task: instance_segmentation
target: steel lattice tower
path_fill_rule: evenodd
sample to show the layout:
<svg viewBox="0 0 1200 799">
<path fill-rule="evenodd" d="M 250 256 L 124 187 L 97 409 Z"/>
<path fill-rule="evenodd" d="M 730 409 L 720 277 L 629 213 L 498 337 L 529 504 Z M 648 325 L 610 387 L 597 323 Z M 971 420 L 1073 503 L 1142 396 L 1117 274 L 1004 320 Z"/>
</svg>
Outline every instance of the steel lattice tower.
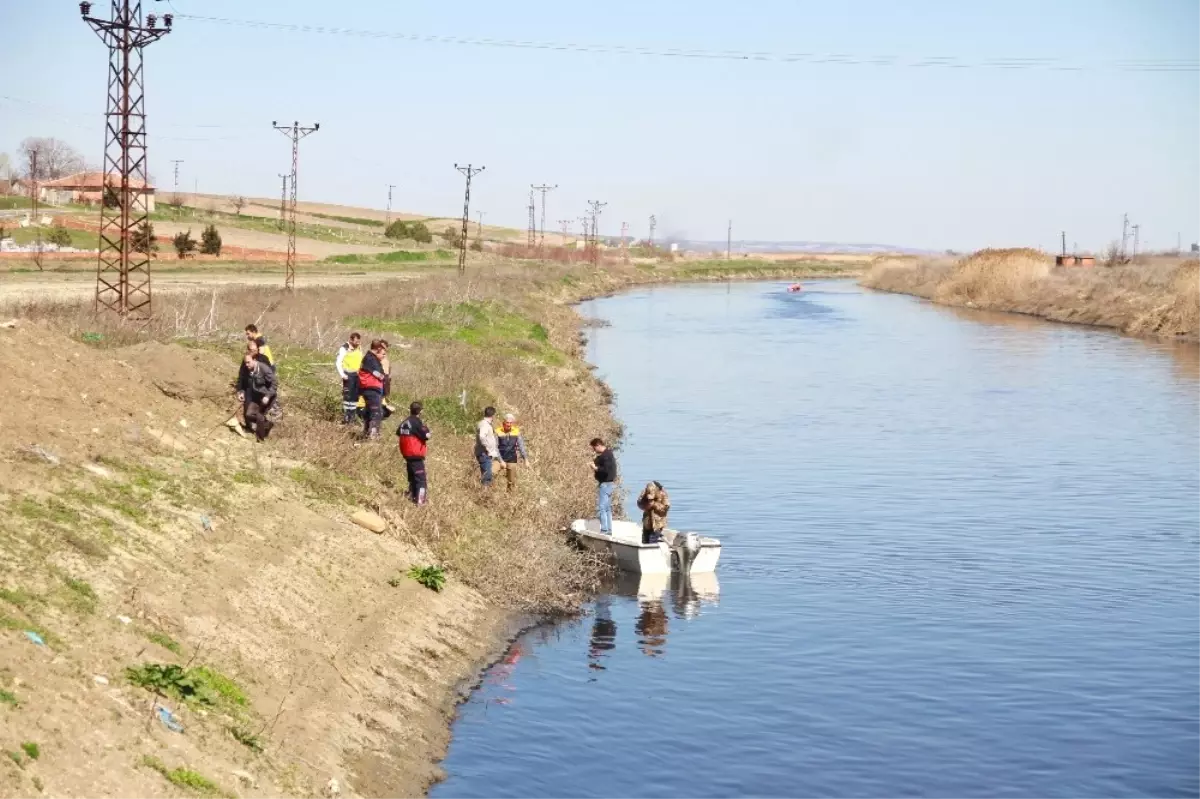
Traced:
<svg viewBox="0 0 1200 799">
<path fill-rule="evenodd" d="M 143 48 L 170 33 L 173 21 L 172 14 L 163 14 L 161 28 L 157 15 L 150 14 L 143 17 L 141 0 L 112 0 L 110 19 L 91 17 L 91 2 L 80 2 L 81 15 L 109 50 L 109 60 L 104 153 L 101 182 L 102 188 L 95 307 L 111 309 L 121 315 L 150 316 L 151 310 L 150 252 L 137 252 L 133 233 L 148 219 L 146 115 L 144 89 Z"/>
<path fill-rule="evenodd" d="M 285 290 L 294 290 L 296 251 L 296 214 L 297 196 L 298 146 L 300 140 L 310 134 L 319 130 L 319 122 L 310 127 L 302 127 L 295 121 L 291 127 L 281 126 L 273 120 L 272 126 L 290 138 L 292 143 L 292 155 L 288 203 L 288 244 L 286 262 Z"/>
<path fill-rule="evenodd" d="M 534 190 L 532 186 L 529 193 L 528 216 L 527 243 L 527 248 L 532 251 L 536 246 L 537 240 L 536 208 Z"/>
<path fill-rule="evenodd" d="M 557 184 L 551 185 L 544 184 L 539 186 L 531 186 L 532 189 L 541 192 L 541 201 L 540 230 L 538 238 L 538 245 L 539 253 L 544 253 L 545 243 L 546 201 L 546 194 L 558 188 Z"/>
</svg>

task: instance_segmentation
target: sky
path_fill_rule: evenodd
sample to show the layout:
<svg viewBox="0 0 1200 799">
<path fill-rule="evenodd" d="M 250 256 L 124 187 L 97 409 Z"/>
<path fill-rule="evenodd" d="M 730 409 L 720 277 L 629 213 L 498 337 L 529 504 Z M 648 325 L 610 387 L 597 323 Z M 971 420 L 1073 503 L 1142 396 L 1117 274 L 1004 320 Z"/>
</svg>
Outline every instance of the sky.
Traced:
<svg viewBox="0 0 1200 799">
<path fill-rule="evenodd" d="M 610 0 L 600 3 L 368 0 L 334 3 L 311 0 L 145 0 L 146 11 L 177 13 L 173 33 L 145 49 L 150 165 L 157 186 L 170 189 L 176 158 L 183 190 L 276 197 L 291 147 L 271 121 L 321 124 L 300 146 L 300 199 L 384 208 L 390 183 L 396 211 L 460 216 L 464 183 L 455 162 L 487 166 L 472 184 L 472 211 L 484 210 L 486 223 L 525 227 L 529 184 L 558 184 L 547 200 L 547 228 L 585 214 L 587 200 L 605 200 L 600 232 L 645 236 L 649 214 L 658 215 L 658 236 L 721 240 L 731 219 L 734 239 L 884 243 L 936 250 L 1025 245 L 1057 250 L 1061 229 L 1081 248 L 1101 249 L 1120 236 L 1123 213 L 1141 225 L 1143 243 L 1158 248 L 1200 240 L 1200 14 L 1196 0 L 844 0 L 834 3 L 803 0 Z M 59 137 L 100 163 L 107 54 L 72 0 L 0 0 L 0 151 L 14 155 L 25 136 Z M 771 54 L 765 59 L 704 59 L 562 49 L 529 49 L 419 40 L 422 36 Z M 307 32 L 216 23 L 191 16 L 417 35 L 412 38 Z M 1137 60 L 1190 62 L 1188 71 L 1133 71 L 1116 65 Z M 985 67 L 983 62 L 1022 58 L 1050 59 L 1061 69 Z M 840 56 L 832 64 L 774 58 L 791 52 Z M 940 56 L 959 66 L 911 66 Z M 92 13 L 107 16 L 109 3 L 98 0 Z"/>
</svg>

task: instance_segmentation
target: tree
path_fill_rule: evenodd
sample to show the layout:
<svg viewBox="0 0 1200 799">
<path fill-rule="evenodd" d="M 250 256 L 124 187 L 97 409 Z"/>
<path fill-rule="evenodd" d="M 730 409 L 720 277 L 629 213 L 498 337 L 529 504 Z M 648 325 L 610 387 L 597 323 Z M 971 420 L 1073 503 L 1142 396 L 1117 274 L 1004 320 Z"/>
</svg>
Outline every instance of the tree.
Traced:
<svg viewBox="0 0 1200 799">
<path fill-rule="evenodd" d="M 388 225 L 384 233 L 385 237 L 398 240 L 412 238 L 412 232 L 408 224 L 401 220 L 397 220 Z"/>
<path fill-rule="evenodd" d="M 432 242 L 432 235 L 425 223 L 421 222 L 416 222 L 410 228 L 410 234 L 412 239 L 418 243 L 427 244 Z"/>
<path fill-rule="evenodd" d="M 29 137 L 20 142 L 19 149 L 26 173 L 26 177 L 35 178 L 40 181 L 57 179 L 83 171 L 85 167 L 85 161 L 81 154 L 65 142 L 50 137 Z M 28 175 L 28 169 L 33 153 L 37 153 L 37 175 Z"/>
<path fill-rule="evenodd" d="M 131 242 L 135 251 L 143 253 L 150 253 L 157 250 L 156 238 L 152 223 L 145 221 L 134 231 Z"/>
<path fill-rule="evenodd" d="M 454 226 L 447 226 L 440 235 L 448 245 L 455 248 L 459 247 L 461 243 L 460 238 L 460 232 L 458 228 Z"/>
<path fill-rule="evenodd" d="M 50 231 L 46 236 L 46 241 L 60 247 L 66 247 L 71 245 L 72 241 L 70 233 L 60 222 L 56 221 Z"/>
<path fill-rule="evenodd" d="M 233 205 L 236 215 L 240 216 L 242 211 L 247 204 L 246 198 L 242 196 L 234 196 L 231 200 L 231 204 Z"/>
<path fill-rule="evenodd" d="M 203 254 L 220 256 L 222 245 L 222 239 L 214 224 L 210 224 L 203 230 L 202 235 L 200 251 Z"/>
<path fill-rule="evenodd" d="M 191 236 L 190 227 L 187 231 L 176 234 L 173 239 L 173 244 L 179 258 L 183 259 L 194 253 L 197 247 L 197 243 Z"/>
</svg>

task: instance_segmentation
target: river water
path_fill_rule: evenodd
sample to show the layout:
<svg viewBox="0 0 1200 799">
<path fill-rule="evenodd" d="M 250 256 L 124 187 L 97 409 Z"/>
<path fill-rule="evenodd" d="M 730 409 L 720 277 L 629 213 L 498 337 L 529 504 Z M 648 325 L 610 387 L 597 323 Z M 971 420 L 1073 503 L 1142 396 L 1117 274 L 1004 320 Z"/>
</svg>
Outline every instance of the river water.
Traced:
<svg viewBox="0 0 1200 799">
<path fill-rule="evenodd" d="M 625 580 L 591 606 L 585 619 L 524 635 L 462 708 L 436 797 L 611 796 L 1196 796 L 1200 790 L 1200 612 L 1198 606 L 1200 447 L 1197 347 L 1152 344 L 1097 330 L 950 309 L 829 280 L 789 295 L 779 283 L 653 288 L 589 303 L 583 310 L 612 324 L 591 332 L 590 357 L 613 388 L 628 437 L 617 454 L 628 491 L 657 478 L 670 492 L 672 526 L 718 536 L 724 546 L 715 581 Z"/>
</svg>

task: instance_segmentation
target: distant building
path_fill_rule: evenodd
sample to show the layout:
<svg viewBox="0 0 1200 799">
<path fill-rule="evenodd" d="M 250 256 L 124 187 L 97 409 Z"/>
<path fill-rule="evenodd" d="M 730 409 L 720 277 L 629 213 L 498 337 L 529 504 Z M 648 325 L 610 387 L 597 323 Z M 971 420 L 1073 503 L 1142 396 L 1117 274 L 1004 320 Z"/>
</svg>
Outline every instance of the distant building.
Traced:
<svg viewBox="0 0 1200 799">
<path fill-rule="evenodd" d="M 1079 266 L 1090 267 L 1095 266 L 1095 257 L 1090 255 L 1060 255 L 1055 258 L 1057 266 Z"/>
<path fill-rule="evenodd" d="M 97 171 L 85 171 L 54 180 L 38 182 L 39 201 L 59 205 L 73 203 L 96 205 L 103 201 L 106 187 L 116 187 L 109 190 L 119 192 L 120 176 L 112 173 L 107 174 Z M 154 212 L 156 188 L 141 181 L 133 180 L 130 185 L 135 194 L 140 194 L 144 197 L 146 212 Z"/>
</svg>

